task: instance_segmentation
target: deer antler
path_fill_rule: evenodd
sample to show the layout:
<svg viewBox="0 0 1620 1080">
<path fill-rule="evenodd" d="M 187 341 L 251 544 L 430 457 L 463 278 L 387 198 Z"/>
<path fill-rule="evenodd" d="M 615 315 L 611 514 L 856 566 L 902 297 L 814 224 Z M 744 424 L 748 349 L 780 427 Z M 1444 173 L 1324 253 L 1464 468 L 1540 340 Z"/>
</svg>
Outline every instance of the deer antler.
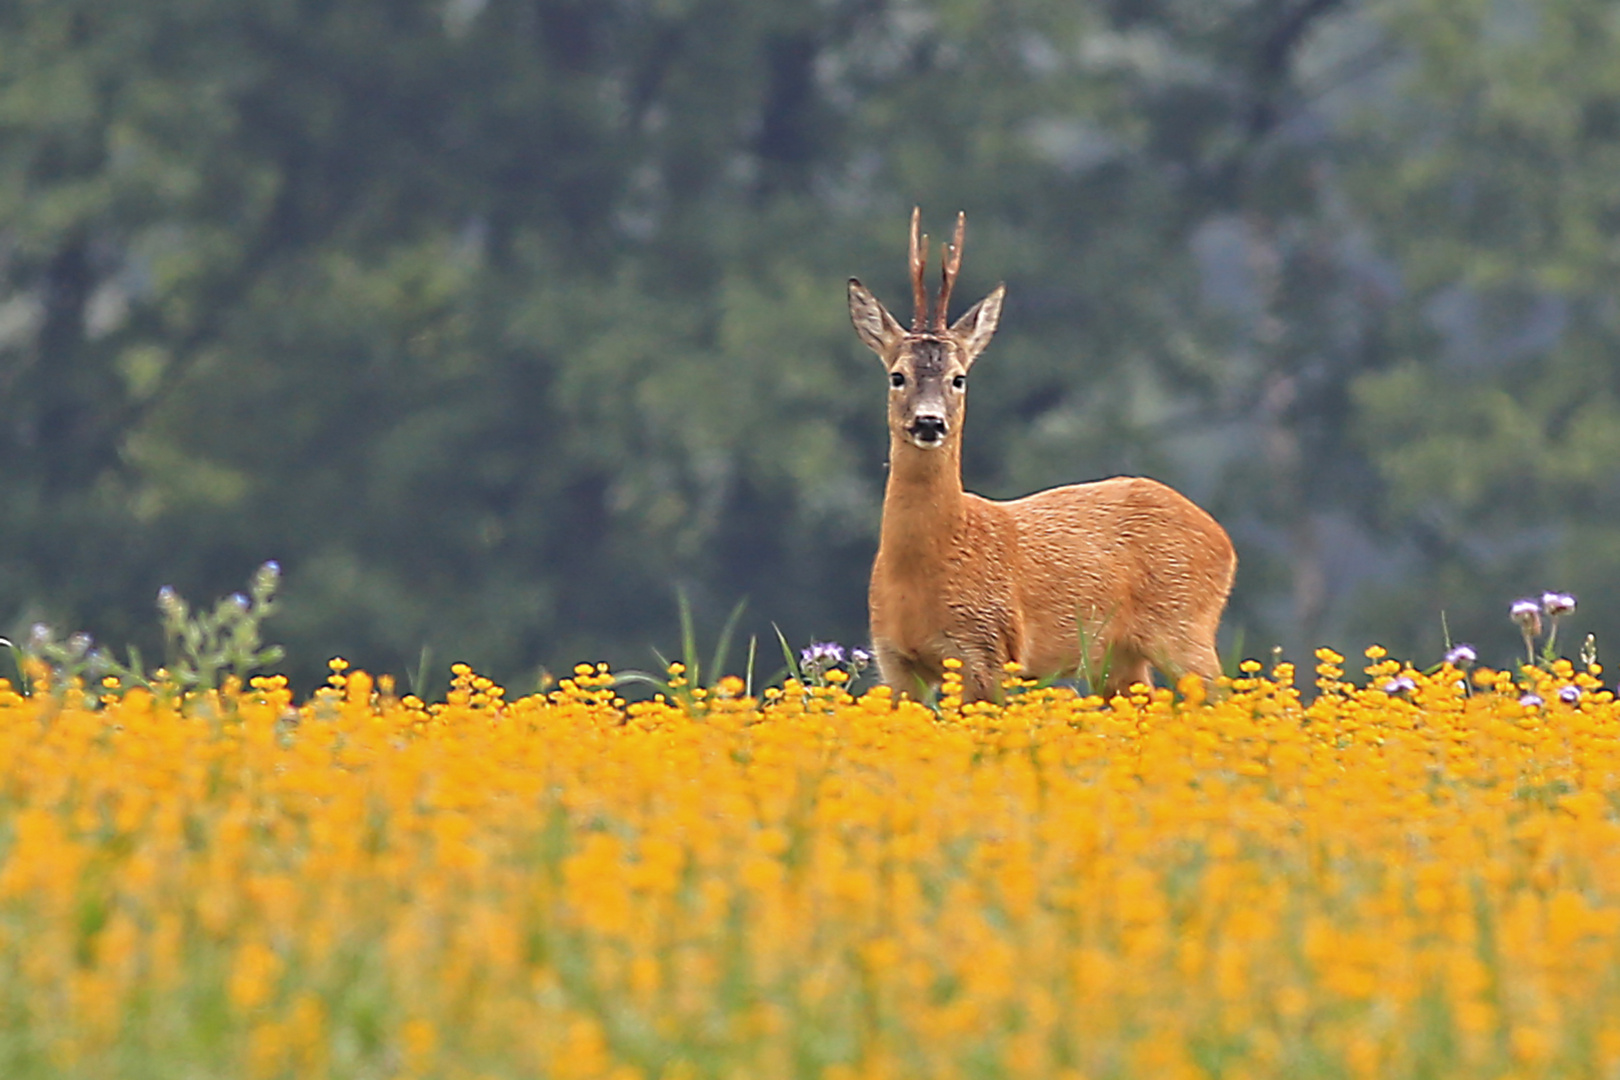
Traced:
<svg viewBox="0 0 1620 1080">
<path fill-rule="evenodd" d="M 942 283 L 933 317 L 933 330 L 942 333 L 947 329 L 948 303 L 961 263 L 965 226 L 965 212 L 959 212 L 953 242 L 942 255 Z"/>
<path fill-rule="evenodd" d="M 925 235 L 919 238 L 920 207 L 914 207 L 910 229 L 910 264 L 914 301 L 913 331 L 923 330 L 928 322 L 929 308 L 925 276 L 928 239 Z"/>
</svg>

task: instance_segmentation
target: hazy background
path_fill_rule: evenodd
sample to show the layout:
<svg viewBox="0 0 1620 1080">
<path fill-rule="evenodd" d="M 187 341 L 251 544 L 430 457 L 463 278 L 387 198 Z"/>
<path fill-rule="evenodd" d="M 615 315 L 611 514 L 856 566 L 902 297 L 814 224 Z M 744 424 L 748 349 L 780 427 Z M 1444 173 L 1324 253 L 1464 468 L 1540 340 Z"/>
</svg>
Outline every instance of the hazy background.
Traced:
<svg viewBox="0 0 1620 1080">
<path fill-rule="evenodd" d="M 843 282 L 856 274 L 906 314 L 905 230 L 914 202 L 936 238 L 968 211 L 962 308 L 1005 278 L 1010 292 L 1000 334 L 975 372 L 966 442 L 967 486 L 994 497 L 1123 472 L 1152 475 L 1182 488 L 1229 527 L 1242 560 L 1224 635 L 1252 654 L 1379 642 L 1425 663 L 1438 657 L 1442 620 L 1499 664 L 1515 647 L 1507 602 L 1550 587 L 1580 594 L 1568 644 L 1588 630 L 1620 649 L 1620 5 L 1594 0 L 1117 0 L 328 0 L 22 0 L 0 6 L 0 633 L 43 619 L 115 643 L 152 641 L 160 585 L 202 601 L 238 589 L 267 557 L 286 568 L 286 610 L 267 626 L 307 682 L 334 653 L 378 671 L 463 659 L 523 690 L 537 669 L 597 658 L 646 665 L 648 644 L 675 647 L 675 587 L 688 590 L 707 635 L 747 595 L 747 632 L 861 641 L 885 461 L 884 379 L 847 324 Z"/>
</svg>

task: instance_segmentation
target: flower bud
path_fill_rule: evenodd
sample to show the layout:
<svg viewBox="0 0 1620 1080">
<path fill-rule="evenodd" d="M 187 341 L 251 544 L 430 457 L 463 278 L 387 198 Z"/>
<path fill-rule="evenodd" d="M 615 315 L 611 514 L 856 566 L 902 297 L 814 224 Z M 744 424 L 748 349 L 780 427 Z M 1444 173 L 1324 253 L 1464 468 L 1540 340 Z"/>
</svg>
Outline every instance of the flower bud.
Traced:
<svg viewBox="0 0 1620 1080">
<path fill-rule="evenodd" d="M 157 607 L 162 615 L 169 618 L 177 618 L 183 614 L 183 603 L 175 589 L 171 586 L 166 585 L 159 589 L 157 597 Z"/>
<path fill-rule="evenodd" d="M 281 568 L 278 562 L 274 560 L 268 560 L 259 567 L 254 576 L 252 588 L 256 595 L 264 596 L 274 591 L 281 574 Z"/>
</svg>

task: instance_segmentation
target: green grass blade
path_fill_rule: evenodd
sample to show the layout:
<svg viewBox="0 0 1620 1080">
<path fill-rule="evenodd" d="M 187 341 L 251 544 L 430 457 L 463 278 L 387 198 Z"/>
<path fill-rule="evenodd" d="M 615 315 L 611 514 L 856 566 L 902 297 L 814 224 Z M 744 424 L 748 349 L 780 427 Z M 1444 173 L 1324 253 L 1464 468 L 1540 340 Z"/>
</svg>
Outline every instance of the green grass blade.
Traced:
<svg viewBox="0 0 1620 1080">
<path fill-rule="evenodd" d="M 17 679 L 14 687 L 18 693 L 27 696 L 30 692 L 27 679 L 23 670 L 17 647 L 8 639 L 0 638 L 0 645 L 5 647 L 12 659 L 12 663 L 17 675 Z"/>
<path fill-rule="evenodd" d="M 1238 666 L 1244 658 L 1243 654 L 1245 642 L 1245 628 L 1240 624 L 1235 631 L 1232 643 L 1221 666 L 1224 673 L 1231 678 L 1236 678 L 1240 674 Z"/>
<path fill-rule="evenodd" d="M 803 681 L 797 658 L 778 625 L 773 621 L 772 625 L 778 639 L 786 664 L 787 672 L 793 678 L 799 681 Z"/>
<path fill-rule="evenodd" d="M 615 687 L 630 685 L 643 685 L 651 687 L 658 691 L 668 695 L 673 693 L 667 679 L 649 673 L 636 670 L 630 670 L 613 673 Z"/>
<path fill-rule="evenodd" d="M 432 652 L 431 645 L 423 644 L 420 651 L 417 665 L 415 669 L 407 669 L 406 673 L 409 689 L 411 694 L 422 700 L 428 700 L 427 682 L 431 668 Z"/>
<path fill-rule="evenodd" d="M 727 618 L 717 641 L 710 668 L 711 678 L 717 680 L 724 674 L 724 668 L 733 636 L 747 605 L 747 598 L 745 597 L 738 601 Z"/>
<path fill-rule="evenodd" d="M 753 684 L 757 642 L 757 635 L 750 635 L 745 676 L 745 696 L 753 697 Z"/>
<path fill-rule="evenodd" d="M 681 636 L 683 662 L 688 686 L 695 687 L 701 686 L 701 666 L 699 658 L 690 600 L 684 588 L 677 588 L 677 595 Z"/>
<path fill-rule="evenodd" d="M 1090 643 L 1084 618 L 1077 614 L 1077 628 L 1079 651 L 1078 655 L 1077 678 L 1085 683 L 1087 693 L 1095 693 L 1095 681 L 1090 662 Z"/>
</svg>

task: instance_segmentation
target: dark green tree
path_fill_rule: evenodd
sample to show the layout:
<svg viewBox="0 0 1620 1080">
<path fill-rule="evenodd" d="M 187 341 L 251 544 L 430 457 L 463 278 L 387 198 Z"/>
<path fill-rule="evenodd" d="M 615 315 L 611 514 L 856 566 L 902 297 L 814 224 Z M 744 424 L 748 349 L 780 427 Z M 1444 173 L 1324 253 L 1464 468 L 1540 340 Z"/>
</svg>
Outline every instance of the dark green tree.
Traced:
<svg viewBox="0 0 1620 1080">
<path fill-rule="evenodd" d="M 1613 13 L 1606 5 L 1563 1 L 1547 4 L 1411 3 L 1386 11 L 1390 34 L 1406 59 L 1386 108 L 1358 120 L 1364 152 L 1353 189 L 1403 276 L 1403 297 L 1393 319 L 1388 370 L 1358 379 L 1353 389 L 1354 421 L 1388 488 L 1383 519 L 1406 540 L 1410 570 L 1368 599 L 1367 618 L 1406 640 L 1431 645 L 1439 638 L 1437 611 L 1491 643 L 1495 656 L 1512 656 L 1518 638 L 1506 618 L 1507 600 L 1547 589 L 1575 591 L 1584 599 L 1578 629 L 1596 631 L 1600 644 L 1620 636 L 1613 612 L 1620 597 L 1620 364 L 1620 251 L 1613 242 L 1620 211 L 1620 67 Z"/>
<path fill-rule="evenodd" d="M 1601 591 L 1610 556 L 1607 439 L 1609 102 L 1598 5 L 1562 0 L 1524 27 L 1460 1 L 1245 0 L 1126 3 L 719 0 L 160 1 L 120 7 L 59 0 L 0 10 L 0 624 L 47 617 L 116 641 L 152 633 L 151 598 L 166 583 L 193 597 L 227 591 L 265 557 L 286 567 L 285 615 L 270 627 L 314 678 L 326 654 L 389 671 L 464 658 L 507 680 L 588 657 L 644 664 L 646 644 L 672 641 L 677 586 L 712 628 L 740 595 L 751 597 L 749 632 L 859 639 L 883 476 L 882 380 L 846 325 L 842 281 L 857 273 L 886 298 L 904 297 L 904 222 L 915 203 L 938 234 L 959 208 L 969 215 L 962 303 L 1009 281 L 1003 330 L 976 374 L 966 454 L 969 486 L 996 497 L 1119 472 L 1146 472 L 1181 486 L 1230 525 L 1243 559 L 1229 622 L 1253 651 L 1379 637 L 1395 648 L 1433 650 L 1441 608 L 1465 636 L 1529 583 Z M 1472 334 L 1497 358 L 1462 378 Z"/>
</svg>

